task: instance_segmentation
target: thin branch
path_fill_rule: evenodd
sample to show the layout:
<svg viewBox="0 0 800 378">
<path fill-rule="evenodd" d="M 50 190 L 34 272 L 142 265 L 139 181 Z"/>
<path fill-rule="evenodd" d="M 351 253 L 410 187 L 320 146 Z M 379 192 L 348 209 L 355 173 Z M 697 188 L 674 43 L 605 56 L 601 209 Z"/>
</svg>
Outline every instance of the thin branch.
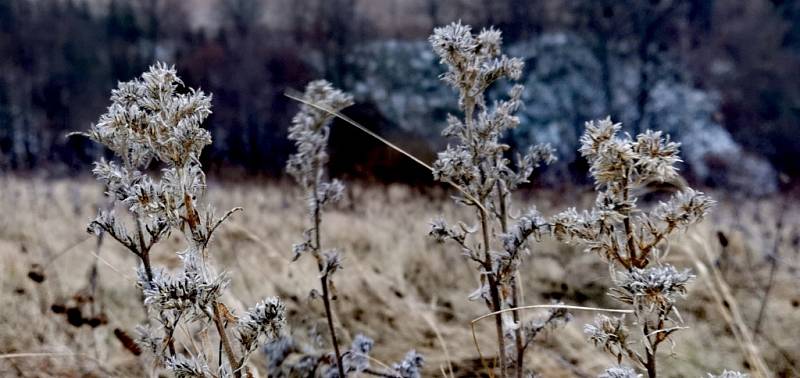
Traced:
<svg viewBox="0 0 800 378">
<path fill-rule="evenodd" d="M 243 211 L 243 207 L 235 207 L 226 212 L 227 213 L 217 220 L 213 226 L 209 228 L 207 234 L 208 236 L 204 242 L 203 247 L 207 247 L 212 235 L 219 226 L 232 215 L 239 211 Z"/>
<path fill-rule="evenodd" d="M 239 369 L 238 361 L 234 353 L 227 335 L 222 319 L 219 308 L 220 304 L 217 301 L 212 302 L 213 320 L 217 329 L 223 349 L 228 360 L 235 377 L 240 377 L 241 373 Z"/>
</svg>

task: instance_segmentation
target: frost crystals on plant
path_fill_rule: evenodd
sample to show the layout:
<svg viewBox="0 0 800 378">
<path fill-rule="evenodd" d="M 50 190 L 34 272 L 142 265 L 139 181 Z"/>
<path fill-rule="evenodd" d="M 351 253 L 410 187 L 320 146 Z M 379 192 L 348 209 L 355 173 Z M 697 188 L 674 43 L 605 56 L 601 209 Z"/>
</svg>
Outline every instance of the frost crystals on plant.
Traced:
<svg viewBox="0 0 800 378">
<path fill-rule="evenodd" d="M 239 328 L 241 351 L 237 355 L 228 336 L 227 321 L 232 316 L 220 298 L 231 281 L 226 273 L 215 273 L 207 247 L 216 228 L 238 208 L 218 218 L 210 205 L 200 207 L 206 187 L 206 178 L 199 160 L 203 148 L 211 143 L 210 133 L 200 126 L 211 113 L 211 96 L 183 85 L 174 68 L 158 63 L 138 78 L 121 84 L 111 94 L 111 105 L 85 135 L 113 150 L 119 162 L 99 160 L 92 171 L 107 187 L 107 195 L 130 214 L 130 222 L 120 218 L 113 210 L 101 212 L 88 226 L 89 232 L 108 234 L 140 259 L 141 265 L 137 271 L 138 281 L 152 324 L 158 327 L 143 326 L 138 329 L 140 346 L 152 354 L 154 361 L 170 370 L 178 377 L 242 376 L 249 373 L 247 359 L 262 333 L 267 338 L 276 336 L 283 323 L 264 318 L 262 303 L 244 317 L 244 325 Z M 217 368 L 211 369 L 207 362 L 217 360 L 213 351 L 199 350 L 198 355 L 188 356 L 176 350 L 177 327 L 196 327 L 204 332 L 213 326 L 225 353 L 226 361 L 219 361 Z M 185 249 L 177 254 L 183 264 L 178 273 L 151 266 L 150 254 L 153 246 L 172 231 L 179 232 L 184 236 Z M 271 318 L 283 320 L 283 304 L 272 298 Z M 154 159 L 161 166 L 160 175 L 145 173 Z"/>
</svg>

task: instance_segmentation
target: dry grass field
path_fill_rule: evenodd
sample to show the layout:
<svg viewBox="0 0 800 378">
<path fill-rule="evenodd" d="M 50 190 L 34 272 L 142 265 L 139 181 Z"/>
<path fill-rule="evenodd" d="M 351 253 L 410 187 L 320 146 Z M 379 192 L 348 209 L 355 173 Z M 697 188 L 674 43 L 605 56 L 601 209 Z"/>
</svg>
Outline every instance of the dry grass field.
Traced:
<svg viewBox="0 0 800 378">
<path fill-rule="evenodd" d="M 88 179 L 48 180 L 0 176 L 0 376 L 146 376 L 151 372 L 145 359 L 128 352 L 115 334 L 133 334 L 134 326 L 145 319 L 134 277 L 135 258 L 113 242 L 101 242 L 84 230 L 103 202 L 100 185 Z M 470 320 L 485 313 L 484 304 L 466 301 L 478 279 L 455 247 L 437 244 L 427 236 L 430 220 L 442 213 L 449 219 L 470 219 L 464 210 L 455 206 L 443 190 L 421 191 L 403 186 L 359 187 L 350 188 L 346 205 L 327 214 L 323 228 L 329 245 L 341 247 L 347 263 L 344 271 L 336 277 L 335 315 L 346 344 L 358 331 L 376 339 L 374 357 L 386 364 L 401 359 L 406 350 L 415 348 L 425 356 L 425 376 L 479 376 L 481 364 L 470 330 Z M 669 377 L 704 377 L 707 372 L 720 373 L 724 368 L 745 370 L 757 377 L 762 365 L 774 376 L 800 376 L 800 247 L 800 206 L 792 199 L 778 197 L 756 200 L 710 193 L 720 203 L 699 227 L 670 241 L 669 259 L 677 266 L 690 268 L 698 275 L 682 305 L 682 316 L 690 329 L 677 333 L 675 348 L 663 347 L 662 369 Z M 225 302 L 238 304 L 237 313 L 266 295 L 278 295 L 287 303 L 290 332 L 301 340 L 326 324 L 321 302 L 308 298 L 319 274 L 310 258 L 291 263 L 291 247 L 305 226 L 305 210 L 296 190 L 284 184 L 209 182 L 209 201 L 219 209 L 244 206 L 216 235 L 212 252 L 217 263 L 235 277 Z M 580 250 L 545 239 L 522 263 L 525 304 L 547 304 L 556 299 L 572 305 L 614 307 L 605 290 L 610 285 L 606 263 Z M 544 377 L 593 377 L 614 362 L 586 341 L 581 329 L 595 314 L 575 311 L 568 325 L 549 333 L 528 351 L 528 364 Z M 592 205 L 590 192 L 542 192 L 527 193 L 516 203 L 536 206 L 549 216 L 570 204 Z M 154 252 L 154 263 L 178 267 L 176 234 Z M 476 324 L 477 339 L 484 353 L 495 350 L 490 320 Z M 266 358 L 260 353 L 255 355 L 256 365 L 265 366 Z M 90 273 L 96 263 L 98 275 L 94 281 Z M 536 317 L 537 311 L 528 311 L 523 317 Z"/>
</svg>

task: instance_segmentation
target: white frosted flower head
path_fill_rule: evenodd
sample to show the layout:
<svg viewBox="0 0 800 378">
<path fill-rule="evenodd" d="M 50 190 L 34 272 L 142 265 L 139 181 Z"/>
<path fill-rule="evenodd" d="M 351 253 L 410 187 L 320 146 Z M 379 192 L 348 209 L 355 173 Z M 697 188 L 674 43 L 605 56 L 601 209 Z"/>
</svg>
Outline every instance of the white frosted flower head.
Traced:
<svg viewBox="0 0 800 378">
<path fill-rule="evenodd" d="M 321 168 L 327 163 L 328 156 L 326 151 L 329 134 L 329 124 L 333 116 L 328 112 L 306 104 L 302 104 L 298 113 L 293 117 L 288 138 L 294 142 L 298 152 L 291 155 L 287 163 L 287 172 L 295 178 L 299 183 L 305 187 L 311 186 L 313 181 L 319 177 Z M 335 88 L 328 82 L 324 80 L 317 80 L 309 83 L 304 92 L 303 99 L 318 106 L 331 111 L 337 112 L 353 104 L 352 96 Z"/>
<path fill-rule="evenodd" d="M 158 269 L 153 271 L 153 278 L 148 282 L 144 273 L 140 274 L 140 280 L 145 280 L 139 283 L 142 287 L 146 305 L 152 306 L 161 311 L 173 310 L 179 313 L 190 310 L 190 315 L 196 318 L 201 318 L 209 316 L 211 303 L 219 299 L 223 290 L 229 285 L 230 280 L 224 273 L 210 278 L 203 274 L 198 274 L 194 272 L 185 271 L 173 276 Z"/>
<path fill-rule="evenodd" d="M 534 165 L 534 167 L 538 167 L 542 163 L 546 164 L 550 164 L 558 160 L 555 154 L 555 149 L 548 143 L 544 143 L 542 144 L 538 144 L 530 147 L 527 153 L 528 158 Z"/>
<path fill-rule="evenodd" d="M 633 147 L 634 152 L 638 155 L 638 160 L 636 164 L 638 173 L 643 177 L 639 181 L 651 180 L 666 181 L 674 178 L 678 175 L 675 165 L 682 160 L 678 157 L 680 144 L 675 142 L 671 142 L 669 135 L 663 137 L 661 131 L 654 131 L 648 130 L 638 136 Z"/>
<path fill-rule="evenodd" d="M 472 182 L 478 178 L 480 174 L 478 169 L 474 164 L 472 160 L 472 156 L 468 150 L 462 146 L 448 146 L 445 151 L 439 152 L 437 160 L 433 163 L 433 175 L 436 180 L 443 181 L 450 181 L 460 184 L 468 183 Z"/>
<path fill-rule="evenodd" d="M 542 235 L 550 229 L 550 225 L 538 210 L 534 206 L 525 213 L 519 217 L 517 221 L 509 230 L 510 231 L 501 237 L 505 251 L 511 255 L 516 255 L 521 247 L 523 248 L 528 238 L 533 237 L 536 241 L 540 240 Z"/>
<path fill-rule="evenodd" d="M 343 363 L 345 367 L 345 372 L 362 372 L 368 369 L 370 364 L 369 354 L 374 346 L 374 340 L 362 334 L 357 334 L 353 340 L 350 349 L 343 359 Z"/>
<path fill-rule="evenodd" d="M 318 184 L 317 192 L 317 196 L 320 206 L 324 207 L 329 204 L 338 203 L 344 198 L 345 186 L 339 179 L 334 179 L 331 181 Z"/>
<path fill-rule="evenodd" d="M 501 33 L 494 29 L 486 29 L 477 35 L 473 35 L 470 27 L 459 22 L 455 22 L 443 27 L 435 28 L 433 35 L 428 39 L 434 51 L 440 58 L 440 63 L 447 66 L 448 72 L 442 75 L 442 80 L 461 91 L 460 105 L 464 106 L 466 97 L 482 97 L 485 89 L 495 81 L 501 78 L 506 77 L 516 80 L 520 77 L 524 63 L 519 58 L 510 58 L 502 54 L 502 40 Z"/>
<path fill-rule="evenodd" d="M 621 123 L 612 123 L 609 117 L 605 119 L 596 121 L 589 121 L 585 123 L 585 131 L 580 140 L 581 145 L 579 152 L 590 161 L 596 156 L 600 154 L 604 144 L 614 139 L 617 133 L 621 128 Z"/>
<path fill-rule="evenodd" d="M 680 162 L 679 151 L 680 144 L 670 141 L 669 135 L 665 135 L 660 131 L 647 131 L 638 135 L 635 140 L 626 134 L 621 137 L 617 135 L 621 128 L 621 124 L 611 122 L 610 117 L 602 120 L 587 122 L 585 131 L 580 140 L 581 146 L 579 151 L 588 161 L 590 165 L 590 172 L 594 178 L 598 187 L 606 187 L 618 192 L 633 186 L 645 184 L 654 181 L 668 181 L 678 176 L 676 165 Z"/>
<path fill-rule="evenodd" d="M 577 239 L 579 241 L 588 241 L 595 240 L 598 236 L 601 229 L 596 226 L 598 219 L 598 214 L 594 212 L 583 211 L 579 212 L 574 208 L 570 208 L 551 217 L 550 222 L 549 221 L 552 235 L 559 240 L 569 242 Z"/>
<path fill-rule="evenodd" d="M 165 362 L 166 367 L 172 371 L 176 378 L 205 378 L 214 376 L 208 366 L 207 362 L 199 357 L 188 357 L 182 354 L 177 354 L 174 356 L 168 357 Z"/>
<path fill-rule="evenodd" d="M 306 87 L 303 97 L 303 99 L 316 105 L 337 112 L 353 104 L 353 100 L 352 96 L 338 89 L 334 88 L 332 84 L 324 80 L 316 80 L 309 83 Z M 330 113 L 303 103 L 300 110 L 293 120 L 293 126 L 299 126 L 313 132 L 320 132 L 333 117 Z"/>
<path fill-rule="evenodd" d="M 251 308 L 244 314 L 239 319 L 236 326 L 239 340 L 242 345 L 243 349 L 247 352 L 254 350 L 258 345 L 259 341 L 278 338 L 285 326 L 285 306 L 279 298 L 275 297 L 268 297 Z"/>
<path fill-rule="evenodd" d="M 326 276 L 331 276 L 338 271 L 342 269 L 343 265 L 343 259 L 339 250 L 333 249 L 327 251 L 322 254 L 322 261 L 323 261 L 321 273 Z"/>
<path fill-rule="evenodd" d="M 584 333 L 594 345 L 602 348 L 615 356 L 622 356 L 627 347 L 628 342 L 629 332 L 627 328 L 624 324 L 624 317 L 611 317 L 600 314 L 595 317 L 593 323 L 584 325 Z"/>
<path fill-rule="evenodd" d="M 139 78 L 119 84 L 117 89 L 112 91 L 111 99 L 112 103 L 88 133 L 90 138 L 105 145 L 114 152 L 131 168 L 146 167 L 152 157 L 174 166 L 182 166 L 192 157 L 197 158 L 205 146 L 211 143 L 210 133 L 201 127 L 202 122 L 211 114 L 211 96 L 191 88 L 185 93 L 179 93 L 178 89 L 185 85 L 178 77 L 175 68 L 158 62 Z"/>
<path fill-rule="evenodd" d="M 613 295 L 622 302 L 632 304 L 637 311 L 645 310 L 650 311 L 656 309 L 668 314 L 676 300 L 686 294 L 687 285 L 694 277 L 688 269 L 679 272 L 672 264 L 641 269 L 636 268 L 619 273 L 615 281 L 617 287 L 613 289 Z"/>
<path fill-rule="evenodd" d="M 424 364 L 424 357 L 414 350 L 410 350 L 405 356 L 403 360 L 398 363 L 393 364 L 392 367 L 398 374 L 402 378 L 420 378 L 422 375 L 422 367 Z"/>
<path fill-rule="evenodd" d="M 633 150 L 632 145 L 625 140 L 614 138 L 602 144 L 603 145 L 598 152 L 590 161 L 590 172 L 594 178 L 597 186 L 612 186 L 619 183 L 624 180 L 630 180 L 631 168 L 636 164 L 636 155 Z"/>
<path fill-rule="evenodd" d="M 660 203 L 653 211 L 651 219 L 660 221 L 675 228 L 684 228 L 700 221 L 706 216 L 708 212 L 715 203 L 710 197 L 701 192 L 688 188 L 674 195 L 669 201 Z"/>
<path fill-rule="evenodd" d="M 717 375 L 714 375 L 710 373 L 708 374 L 708 378 L 747 378 L 751 377 L 747 374 L 736 371 L 724 370 L 721 374 Z"/>
<path fill-rule="evenodd" d="M 437 242 L 442 243 L 452 237 L 451 232 L 452 232 L 446 220 L 442 218 L 436 218 L 431 221 L 430 226 L 429 236 L 433 237 Z"/>
<path fill-rule="evenodd" d="M 642 377 L 642 374 L 638 374 L 634 369 L 628 366 L 615 366 L 607 369 L 597 377 L 600 378 L 638 378 Z"/>
<path fill-rule="evenodd" d="M 498 30 L 491 27 L 483 30 L 476 36 L 477 46 L 477 53 L 484 55 L 487 57 L 493 57 L 501 54 L 502 42 L 502 33 Z"/>
<path fill-rule="evenodd" d="M 472 34 L 471 27 L 460 22 L 455 22 L 443 27 L 435 28 L 432 36 L 428 39 L 435 53 L 441 57 L 441 63 L 451 66 L 461 66 L 467 63 L 477 46 L 475 39 Z"/>
</svg>

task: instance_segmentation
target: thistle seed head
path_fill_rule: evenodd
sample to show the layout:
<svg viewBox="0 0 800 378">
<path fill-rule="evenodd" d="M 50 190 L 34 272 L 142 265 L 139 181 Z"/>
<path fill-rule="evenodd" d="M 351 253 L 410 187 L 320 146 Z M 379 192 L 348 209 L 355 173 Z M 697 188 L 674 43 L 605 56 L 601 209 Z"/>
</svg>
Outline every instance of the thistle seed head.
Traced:
<svg viewBox="0 0 800 378">
<path fill-rule="evenodd" d="M 392 367 L 402 378 L 421 378 L 422 368 L 424 364 L 424 357 L 414 350 L 410 350 L 405 356 L 403 360 L 398 363 L 393 364 Z"/>
<path fill-rule="evenodd" d="M 276 297 L 268 297 L 251 308 L 239 318 L 236 328 L 239 340 L 246 354 L 254 350 L 258 345 L 259 340 L 278 338 L 285 326 L 285 306 L 281 300 Z"/>
<path fill-rule="evenodd" d="M 211 143 L 211 134 L 200 125 L 211 112 L 211 96 L 190 88 L 187 93 L 179 93 L 178 89 L 184 85 L 178 77 L 175 68 L 158 62 L 139 78 L 119 84 L 117 89 L 112 91 L 111 99 L 112 103 L 88 133 L 89 137 L 98 142 L 105 145 L 121 158 L 128 168 L 142 168 L 147 166 L 151 158 L 155 157 L 166 164 L 174 166 L 183 166 L 188 159 L 197 158 L 204 147 Z"/>
<path fill-rule="evenodd" d="M 362 334 L 357 334 L 353 340 L 349 351 L 343 358 L 343 362 L 346 372 L 363 372 L 370 367 L 369 355 L 374 345 L 374 340 Z"/>
<path fill-rule="evenodd" d="M 615 281 L 616 285 L 612 292 L 612 296 L 625 303 L 632 304 L 637 311 L 657 309 L 667 315 L 678 298 L 685 296 L 687 285 L 694 277 L 688 269 L 679 272 L 673 265 L 662 265 L 643 269 L 633 268 L 632 270 L 619 273 Z"/>
<path fill-rule="evenodd" d="M 207 363 L 200 357 L 188 357 L 182 354 L 177 354 L 174 356 L 168 357 L 165 363 L 168 369 L 172 371 L 176 378 L 205 378 L 214 376 L 211 372 Z"/>
<path fill-rule="evenodd" d="M 288 138 L 294 142 L 298 152 L 290 156 L 287 165 L 287 172 L 295 178 L 304 188 L 308 188 L 317 180 L 321 178 L 323 165 L 327 163 L 328 157 L 326 150 L 329 133 L 329 123 L 333 116 L 328 112 L 319 109 L 306 104 L 302 104 L 300 110 L 294 117 L 290 126 Z M 309 82 L 303 96 L 304 100 L 326 109 L 337 112 L 348 106 L 352 105 L 353 101 L 351 96 L 335 88 L 329 83 L 323 80 Z"/>
<path fill-rule="evenodd" d="M 621 357 L 626 349 L 628 342 L 629 332 L 627 328 L 624 324 L 624 317 L 610 317 L 602 314 L 596 316 L 593 323 L 584 325 L 584 333 L 594 345 L 602 348 L 612 354 Z"/>
</svg>

